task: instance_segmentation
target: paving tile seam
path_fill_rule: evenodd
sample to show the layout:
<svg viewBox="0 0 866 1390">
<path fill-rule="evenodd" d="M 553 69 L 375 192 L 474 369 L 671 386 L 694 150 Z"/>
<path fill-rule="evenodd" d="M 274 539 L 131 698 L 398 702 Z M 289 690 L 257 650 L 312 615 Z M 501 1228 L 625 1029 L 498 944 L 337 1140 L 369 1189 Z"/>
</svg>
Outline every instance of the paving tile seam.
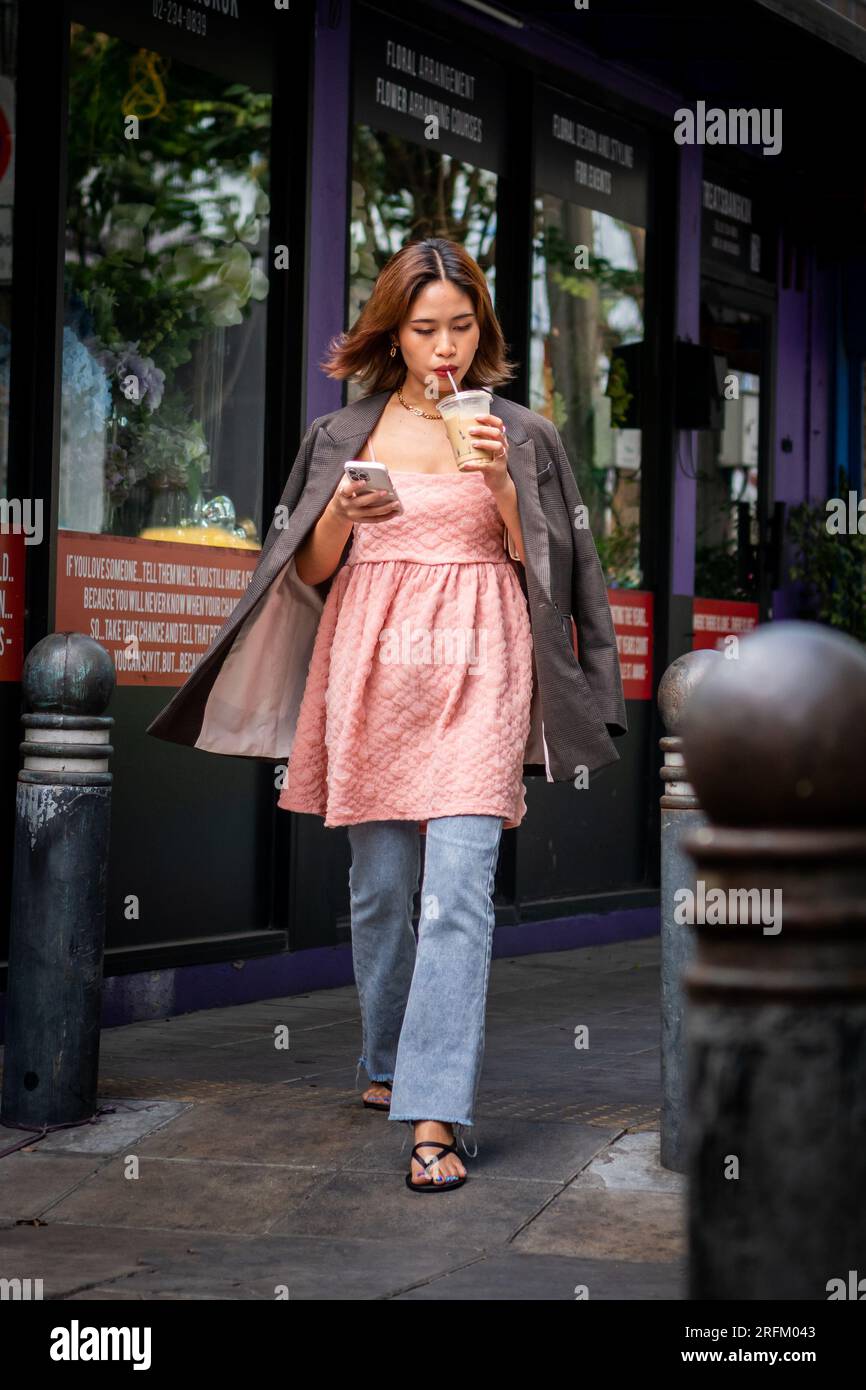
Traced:
<svg viewBox="0 0 866 1390">
<path fill-rule="evenodd" d="M 170 1236 L 185 1236 L 190 1238 L 243 1239 L 250 1241 L 261 1240 L 268 1232 L 264 1229 L 258 1229 L 247 1233 L 227 1228 L 195 1226 L 156 1226 L 121 1224 L 88 1221 L 78 1215 L 69 1221 L 58 1218 L 47 1224 L 56 1227 L 79 1227 L 89 1230 L 119 1231 L 128 1234 L 137 1234 L 148 1232 Z"/>
<path fill-rule="evenodd" d="M 537 1211 L 529 1215 L 521 1224 L 505 1241 L 506 1247 L 511 1245 L 551 1204 L 555 1200 L 576 1183 L 589 1167 L 605 1150 L 610 1148 L 627 1130 L 622 1130 L 611 1141 L 601 1144 L 594 1154 L 589 1157 L 568 1182 L 561 1184 L 558 1192 L 554 1193 Z"/>
<path fill-rule="evenodd" d="M 137 1269 L 113 1276 L 103 1276 L 97 1280 L 90 1281 L 70 1289 L 57 1292 L 55 1296 L 56 1301 L 65 1301 L 72 1298 L 81 1293 L 100 1291 L 110 1293 L 114 1291 L 112 1286 L 141 1274 L 156 1275 L 159 1267 L 155 1265 L 146 1269 Z"/>
<path fill-rule="evenodd" d="M 117 1158 L 115 1154 L 102 1155 L 103 1161 L 95 1163 L 90 1172 L 74 1183 L 64 1192 L 53 1199 L 45 1206 L 39 1209 L 33 1217 L 25 1219 L 42 1221 L 46 1219 L 57 1206 L 93 1180 L 111 1163 Z"/>
<path fill-rule="evenodd" d="M 315 1031 L 320 1031 L 345 1026 L 349 1024 L 360 1026 L 360 1014 L 354 1016 L 315 1025 L 300 1027 L 289 1025 L 289 1032 L 305 1036 Z M 265 1040 L 273 1042 L 273 1031 L 253 1034 L 243 1038 L 216 1043 L 204 1044 L 205 1050 L 215 1050 L 221 1048 L 236 1046 L 242 1043 Z"/>
<path fill-rule="evenodd" d="M 328 1173 L 335 1175 L 341 1170 L 335 1166 L 327 1164 L 278 1162 L 262 1160 L 249 1160 L 225 1158 L 214 1158 L 203 1156 L 166 1155 L 142 1153 L 139 1157 L 141 1162 L 204 1166 L 239 1167 L 258 1169 L 271 1169 Z"/>
<path fill-rule="evenodd" d="M 473 1182 L 480 1184 L 507 1184 L 536 1185 L 548 1187 L 554 1185 L 561 1191 L 572 1182 L 573 1178 L 540 1178 L 525 1176 L 512 1176 L 505 1174 L 485 1174 L 469 1169 L 468 1173 Z M 348 1167 L 337 1170 L 333 1176 L 344 1177 L 351 1172 L 366 1179 L 374 1176 L 391 1179 L 402 1174 L 402 1168 L 396 1175 L 394 1169 L 372 1167 L 361 1169 Z M 407 1154 L 406 1173 L 409 1167 Z"/>
<path fill-rule="evenodd" d="M 390 1301 L 416 1289 L 429 1287 L 442 1278 L 472 1267 L 476 1264 L 485 1262 L 491 1252 L 484 1248 L 475 1258 L 463 1262 L 445 1270 L 439 1270 L 424 1278 L 413 1282 L 389 1292 L 378 1295 L 371 1301 Z"/>
</svg>

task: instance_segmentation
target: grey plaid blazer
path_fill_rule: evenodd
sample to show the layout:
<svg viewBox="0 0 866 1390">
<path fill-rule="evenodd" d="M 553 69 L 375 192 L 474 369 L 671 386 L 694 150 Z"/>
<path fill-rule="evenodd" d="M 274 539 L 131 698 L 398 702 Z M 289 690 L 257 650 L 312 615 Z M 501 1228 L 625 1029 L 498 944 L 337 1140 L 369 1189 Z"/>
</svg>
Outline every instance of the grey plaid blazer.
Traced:
<svg viewBox="0 0 866 1390">
<path fill-rule="evenodd" d="M 335 575 L 316 587 L 300 583 L 293 556 L 332 497 L 347 459 L 358 457 L 392 393 L 384 391 L 314 420 L 305 434 L 246 591 L 190 675 L 146 730 L 156 737 L 218 753 L 275 760 L 288 759 L 319 617 Z M 524 756 L 524 773 L 545 773 L 548 781 L 572 781 L 581 767 L 591 772 L 619 760 L 612 740 L 628 732 L 616 642 L 603 574 L 590 529 L 580 524 L 581 497 L 559 433 L 548 419 L 494 394 L 490 411 L 505 421 L 509 442 L 508 470 L 515 484 L 527 567 L 512 559 L 528 604 L 533 641 L 533 688 L 531 729 Z M 578 660 L 572 644 L 572 618 L 578 635 Z M 345 563 L 351 548 L 350 537 L 337 569 Z"/>
</svg>

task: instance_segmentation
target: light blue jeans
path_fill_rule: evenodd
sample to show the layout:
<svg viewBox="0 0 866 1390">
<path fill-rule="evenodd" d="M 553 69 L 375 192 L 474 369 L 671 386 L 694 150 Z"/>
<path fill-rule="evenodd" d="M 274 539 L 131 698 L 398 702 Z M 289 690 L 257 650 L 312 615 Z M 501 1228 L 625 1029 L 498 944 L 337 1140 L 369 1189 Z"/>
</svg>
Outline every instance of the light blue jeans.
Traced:
<svg viewBox="0 0 866 1390">
<path fill-rule="evenodd" d="M 362 1018 L 362 1051 L 357 1068 L 364 1066 L 371 1081 L 393 1081 L 389 1118 L 397 1121 L 438 1120 L 455 1125 L 455 1134 L 472 1125 L 483 1056 L 485 1014 L 494 924 L 493 889 L 503 822 L 501 817 L 468 814 L 430 819 L 427 824 L 424 875 L 417 943 L 412 926 L 413 899 L 419 883 L 420 841 L 418 821 L 382 820 L 347 826 L 353 861 L 349 874 L 353 960 Z"/>
</svg>

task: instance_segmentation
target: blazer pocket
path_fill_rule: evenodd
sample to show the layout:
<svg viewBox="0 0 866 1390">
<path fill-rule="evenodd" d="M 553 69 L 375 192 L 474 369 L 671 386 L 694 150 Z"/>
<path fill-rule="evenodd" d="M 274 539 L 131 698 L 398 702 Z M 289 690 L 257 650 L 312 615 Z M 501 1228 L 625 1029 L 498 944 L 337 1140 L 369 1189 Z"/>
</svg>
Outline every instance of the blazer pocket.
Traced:
<svg viewBox="0 0 866 1390">
<path fill-rule="evenodd" d="M 540 485 L 548 481 L 553 475 L 552 463 L 549 459 L 545 466 L 536 472 L 536 482 Z"/>
</svg>

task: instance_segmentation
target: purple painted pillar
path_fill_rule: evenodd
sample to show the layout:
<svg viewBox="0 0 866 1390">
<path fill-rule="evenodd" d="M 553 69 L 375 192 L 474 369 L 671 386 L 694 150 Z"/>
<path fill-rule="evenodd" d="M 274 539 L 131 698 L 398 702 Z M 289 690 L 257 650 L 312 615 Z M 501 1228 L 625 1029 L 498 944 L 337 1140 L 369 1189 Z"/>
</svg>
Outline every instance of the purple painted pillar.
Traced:
<svg viewBox="0 0 866 1390">
<path fill-rule="evenodd" d="M 809 447 L 808 424 L 810 405 L 808 390 L 808 368 L 810 345 L 810 297 L 812 268 L 810 263 L 803 290 L 783 286 L 785 243 L 784 233 L 779 240 L 777 330 L 775 397 L 775 437 L 771 442 L 774 473 L 773 499 L 784 501 L 789 508 L 807 498 L 809 479 Z M 774 620 L 797 617 L 800 606 L 799 585 L 787 584 L 773 593 L 772 616 Z M 783 570 L 787 571 L 792 558 L 790 548 L 786 543 Z"/>
<path fill-rule="evenodd" d="M 813 501 L 826 499 L 832 479 L 831 424 L 831 394 L 833 359 L 833 318 L 834 290 L 832 276 L 828 268 L 820 269 L 813 262 L 810 278 L 811 307 L 809 421 L 808 437 L 807 498 Z"/>
<path fill-rule="evenodd" d="M 701 214 L 703 152 L 699 146 L 682 146 L 680 153 L 678 204 L 678 239 L 676 281 L 676 332 L 678 338 L 697 343 L 700 337 Z M 693 431 L 674 431 L 675 444 L 672 531 L 672 595 L 694 595 L 696 511 L 696 480 L 687 475 L 694 472 L 697 455 L 697 434 Z"/>
<path fill-rule="evenodd" d="M 309 192 L 309 256 L 307 281 L 306 408 L 308 421 L 342 406 L 342 383 L 326 377 L 319 366 L 331 338 L 344 328 L 346 293 L 346 243 L 349 215 L 347 198 L 350 127 L 350 38 L 351 6 L 347 0 L 335 5 L 332 0 L 318 0 L 316 8 L 313 79 L 313 120 Z"/>
</svg>

